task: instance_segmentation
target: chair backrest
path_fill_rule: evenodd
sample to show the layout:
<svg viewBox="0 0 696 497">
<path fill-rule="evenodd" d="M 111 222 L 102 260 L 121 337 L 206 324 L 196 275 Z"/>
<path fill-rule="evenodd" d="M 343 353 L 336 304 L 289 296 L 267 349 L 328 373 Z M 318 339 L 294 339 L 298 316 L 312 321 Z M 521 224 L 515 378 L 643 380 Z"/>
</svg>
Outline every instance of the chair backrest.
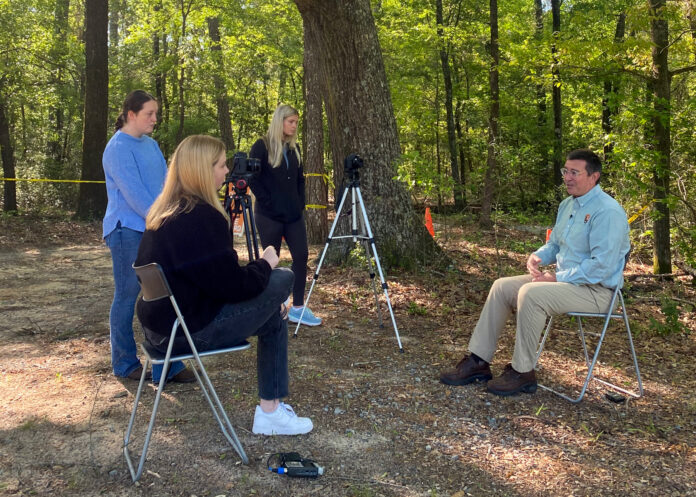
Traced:
<svg viewBox="0 0 696 497">
<path fill-rule="evenodd" d="M 157 263 L 151 263 L 143 266 L 132 266 L 135 272 L 141 287 L 144 301 L 153 301 L 173 296 L 169 286 L 161 266 Z"/>
</svg>

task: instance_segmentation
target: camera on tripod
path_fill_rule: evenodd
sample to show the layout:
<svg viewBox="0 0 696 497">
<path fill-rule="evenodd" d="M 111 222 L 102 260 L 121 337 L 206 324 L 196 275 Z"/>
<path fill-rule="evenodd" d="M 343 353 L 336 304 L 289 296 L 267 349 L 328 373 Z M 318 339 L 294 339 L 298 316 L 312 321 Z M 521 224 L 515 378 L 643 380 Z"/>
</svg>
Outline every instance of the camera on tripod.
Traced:
<svg viewBox="0 0 696 497">
<path fill-rule="evenodd" d="M 351 154 L 344 159 L 344 173 L 348 175 L 352 175 L 356 173 L 358 169 L 363 166 L 363 159 L 359 155 L 355 154 Z"/>
<path fill-rule="evenodd" d="M 241 190 L 245 190 L 249 181 L 252 177 L 260 172 L 261 168 L 260 160 L 257 158 L 249 158 L 245 152 L 236 152 L 233 157 L 233 166 L 226 179 L 226 182 L 233 183 L 235 187 Z"/>
</svg>

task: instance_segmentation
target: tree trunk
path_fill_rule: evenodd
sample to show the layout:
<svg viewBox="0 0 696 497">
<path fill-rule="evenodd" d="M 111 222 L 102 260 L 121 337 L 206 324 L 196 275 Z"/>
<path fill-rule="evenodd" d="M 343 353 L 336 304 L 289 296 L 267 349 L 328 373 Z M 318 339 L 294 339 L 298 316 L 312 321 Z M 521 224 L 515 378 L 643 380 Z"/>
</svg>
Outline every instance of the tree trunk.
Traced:
<svg viewBox="0 0 696 497">
<path fill-rule="evenodd" d="M 64 157 L 63 139 L 65 118 L 64 111 L 66 107 L 66 94 L 67 90 L 64 80 L 64 61 L 67 55 L 67 38 L 69 26 L 68 22 L 69 0 L 57 0 L 55 4 L 55 16 L 53 28 L 53 39 L 51 48 L 49 52 L 51 60 L 56 61 L 56 67 L 53 73 L 52 81 L 56 97 L 55 105 L 52 106 L 49 112 L 49 119 L 53 127 L 48 143 L 48 163 L 44 172 L 49 178 L 61 176 Z"/>
<path fill-rule="evenodd" d="M 605 137 L 605 141 L 603 149 L 605 165 L 611 160 L 614 144 L 610 137 L 613 130 L 612 118 L 616 115 L 618 108 L 615 100 L 618 89 L 618 84 L 617 79 L 607 76 L 604 81 L 604 95 L 602 101 L 602 127 Z M 623 12 L 619 14 L 616 28 L 614 42 L 618 44 L 622 42 L 625 34 L 625 20 L 626 16 Z"/>
<path fill-rule="evenodd" d="M 234 141 L 229 108 L 226 86 L 223 77 L 225 71 L 220 40 L 219 17 L 209 17 L 207 20 L 211 42 L 211 54 L 215 67 L 213 76 L 216 98 L 218 124 L 219 126 L 221 139 L 225 143 L 227 150 L 234 150 Z M 231 163 L 227 165 L 230 167 Z"/>
<path fill-rule="evenodd" d="M 497 150 L 499 135 L 498 122 L 500 110 L 499 93 L 499 56 L 498 33 L 498 11 L 497 0 L 490 0 L 490 50 L 491 62 L 489 74 L 490 108 L 488 132 L 488 145 L 487 164 L 479 225 L 484 228 L 492 227 L 491 213 L 497 166 Z"/>
<path fill-rule="evenodd" d="M 687 17 L 689 21 L 689 25 L 691 33 L 692 43 L 692 50 L 695 62 L 696 60 L 696 0 L 688 0 L 687 11 Z"/>
<path fill-rule="evenodd" d="M 563 156 L 563 133 L 560 68 L 560 62 L 558 56 L 557 42 L 560 37 L 561 22 L 560 13 L 560 6 L 561 0 L 551 0 L 552 10 L 552 22 L 553 36 L 554 40 L 551 48 L 552 56 L 552 92 L 554 131 L 553 160 L 553 166 L 554 184 L 559 187 L 563 182 L 560 170 L 564 163 Z"/>
<path fill-rule="evenodd" d="M 82 154 L 82 170 L 81 179 L 86 181 L 105 180 L 102 165 L 102 157 L 106 142 L 108 111 L 108 3 L 102 0 L 85 0 L 85 68 L 86 72 L 84 110 L 84 120 Z M 107 198 L 104 184 L 81 183 L 76 216 L 81 219 L 90 219 L 101 217 L 105 211 Z"/>
<path fill-rule="evenodd" d="M 670 212 L 667 201 L 670 191 L 670 179 L 671 159 L 670 148 L 671 144 L 670 129 L 671 78 L 668 65 L 669 36 L 668 22 L 665 16 L 665 0 L 649 0 L 651 19 L 652 54 L 653 70 L 653 125 L 656 160 L 653 167 L 655 208 L 656 212 L 653 225 L 654 239 L 654 273 L 659 274 L 671 273 L 670 220 Z"/>
<path fill-rule="evenodd" d="M 416 215 L 404 185 L 392 179 L 396 174 L 396 163 L 400 156 L 400 149 L 397 130 L 379 42 L 369 0 L 345 0 L 341 2 L 329 2 L 322 0 L 294 0 L 304 20 L 304 26 L 317 41 L 320 71 L 327 94 L 325 101 L 334 168 L 338 178 L 343 179 L 342 159 L 353 152 L 363 156 L 365 166 L 361 170 L 361 188 L 371 226 L 382 261 L 388 264 L 406 265 L 419 259 L 431 256 L 436 247 L 420 219 Z"/>
<path fill-rule="evenodd" d="M 303 114 L 304 146 L 304 169 L 306 177 L 305 188 L 308 207 L 306 211 L 306 221 L 308 241 L 313 244 L 324 243 L 328 236 L 328 189 L 326 180 L 324 176 L 324 136 L 322 102 L 322 96 L 325 92 L 321 84 L 317 43 L 310 29 L 304 29 L 304 89 L 305 109 Z"/>
<path fill-rule="evenodd" d="M 445 91 L 445 104 L 447 120 L 447 127 L 448 145 L 450 160 L 450 166 L 453 182 L 453 194 L 455 209 L 460 210 L 464 208 L 464 203 L 459 172 L 456 132 L 454 120 L 453 101 L 452 79 L 447 48 L 447 43 L 444 37 L 442 0 L 436 0 L 436 12 L 437 32 L 440 46 L 439 50 Z"/>
<path fill-rule="evenodd" d="M 547 97 L 544 84 L 540 81 L 536 86 L 537 112 L 537 148 L 539 156 L 539 164 L 535 171 L 538 178 L 538 186 L 540 194 L 547 191 L 553 183 L 553 175 L 549 175 L 548 168 L 549 164 L 548 151 L 547 118 L 547 106 L 546 99 Z M 542 0 L 534 0 L 536 25 L 535 30 L 535 39 L 541 48 L 542 45 L 544 27 L 543 22 L 543 15 Z M 538 68 L 539 76 L 543 75 L 544 69 Z"/>
<path fill-rule="evenodd" d="M 8 117 L 8 110 L 5 97 L 0 85 L 0 155 L 2 159 L 3 167 L 3 176 L 6 178 L 15 178 L 15 164 L 14 149 L 11 141 L 10 128 Z M 3 196 L 4 194 L 3 212 L 13 212 L 17 211 L 16 191 L 16 181 L 6 181 L 4 183 Z"/>
</svg>

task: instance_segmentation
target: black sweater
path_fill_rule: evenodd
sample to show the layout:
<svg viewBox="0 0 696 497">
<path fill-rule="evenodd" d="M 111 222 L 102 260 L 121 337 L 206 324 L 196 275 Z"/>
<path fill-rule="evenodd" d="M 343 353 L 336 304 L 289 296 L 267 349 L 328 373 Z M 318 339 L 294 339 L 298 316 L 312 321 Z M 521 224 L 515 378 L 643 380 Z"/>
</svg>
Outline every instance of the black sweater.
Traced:
<svg viewBox="0 0 696 497">
<path fill-rule="evenodd" d="M 237 254 L 232 245 L 232 238 L 225 217 L 211 206 L 201 202 L 188 213 L 183 213 L 168 219 L 156 231 L 146 230 L 143 235 L 135 262 L 137 266 L 155 262 L 161 265 L 191 333 L 199 331 L 213 320 L 224 304 L 248 300 L 260 294 L 268 284 L 271 268 L 267 261 L 260 259 L 241 267 L 238 262 Z M 146 302 L 141 299 L 136 304 L 137 315 L 144 327 L 159 336 L 170 336 L 172 324 L 176 316 L 168 299 Z"/>
<path fill-rule="evenodd" d="M 260 173 L 254 176 L 250 181 L 250 186 L 256 198 L 256 211 L 265 216 L 282 223 L 292 223 L 300 218 L 305 207 L 305 180 L 302 167 L 297 154 L 291 150 L 287 150 L 287 161 L 281 157 L 281 164 L 274 168 L 269 164 L 267 147 L 263 139 L 259 139 L 252 147 L 249 156 L 260 160 L 261 164 Z"/>
</svg>

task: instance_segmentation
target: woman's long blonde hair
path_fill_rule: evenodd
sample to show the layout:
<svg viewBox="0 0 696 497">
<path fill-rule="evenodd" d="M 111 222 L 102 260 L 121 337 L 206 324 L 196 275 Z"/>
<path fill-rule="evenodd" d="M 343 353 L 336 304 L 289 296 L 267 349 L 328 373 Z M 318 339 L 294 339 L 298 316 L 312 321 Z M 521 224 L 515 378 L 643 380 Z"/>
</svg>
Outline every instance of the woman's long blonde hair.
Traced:
<svg viewBox="0 0 696 497">
<path fill-rule="evenodd" d="M 288 144 L 290 150 L 294 151 L 297 156 L 299 163 L 301 160 L 297 145 L 297 136 L 295 135 L 286 140 L 284 136 L 283 129 L 284 120 L 289 117 L 294 116 L 299 116 L 299 112 L 291 106 L 286 104 L 281 104 L 275 110 L 267 133 L 265 139 L 268 152 L 268 162 L 273 168 L 277 167 L 282 163 L 284 142 Z"/>
<path fill-rule="evenodd" d="M 190 212 L 196 204 L 202 201 L 213 207 L 229 220 L 218 198 L 213 170 L 214 164 L 226 150 L 223 142 L 213 137 L 202 135 L 190 135 L 179 144 L 171 158 L 163 190 L 153 203 L 146 217 L 146 229 L 156 230 L 170 217 L 183 212 Z"/>
</svg>

